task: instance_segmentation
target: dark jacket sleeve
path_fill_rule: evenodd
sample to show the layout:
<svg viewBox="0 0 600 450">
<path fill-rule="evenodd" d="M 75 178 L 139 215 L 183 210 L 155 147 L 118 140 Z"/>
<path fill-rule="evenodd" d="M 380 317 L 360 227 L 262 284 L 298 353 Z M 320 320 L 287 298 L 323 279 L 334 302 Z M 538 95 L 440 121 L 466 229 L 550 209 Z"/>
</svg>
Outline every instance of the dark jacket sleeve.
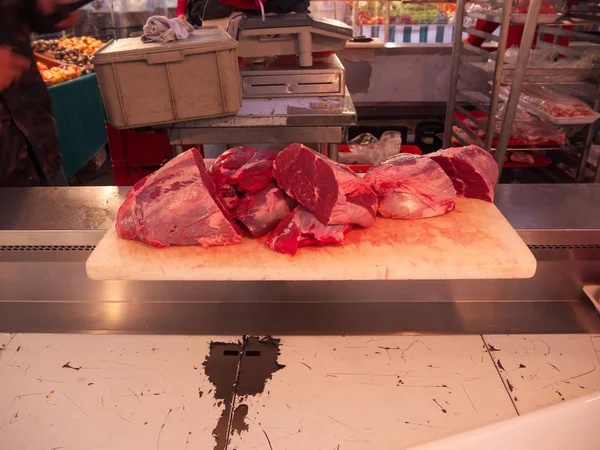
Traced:
<svg viewBox="0 0 600 450">
<path fill-rule="evenodd" d="M 43 34 L 58 31 L 55 26 L 65 18 L 56 13 L 51 15 L 45 15 L 38 10 L 36 0 L 23 0 L 25 4 L 27 19 L 32 31 L 39 34 Z"/>
</svg>

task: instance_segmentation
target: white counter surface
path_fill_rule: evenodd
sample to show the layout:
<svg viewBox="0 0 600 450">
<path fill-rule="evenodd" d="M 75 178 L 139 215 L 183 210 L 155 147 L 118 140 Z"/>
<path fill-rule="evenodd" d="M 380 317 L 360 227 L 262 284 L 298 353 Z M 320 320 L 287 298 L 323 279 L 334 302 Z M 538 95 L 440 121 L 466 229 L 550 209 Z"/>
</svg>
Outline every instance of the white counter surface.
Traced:
<svg viewBox="0 0 600 450">
<path fill-rule="evenodd" d="M 329 450 L 374 449 L 381 450 L 406 448 L 600 391 L 600 336 L 581 335 L 489 336 L 281 337 L 279 363 L 285 365 L 267 380 L 262 394 L 236 398 L 236 405 L 248 406 L 242 429 L 232 433 L 227 449 L 320 449 Z M 213 432 L 226 405 L 214 398 L 214 386 L 203 370 L 211 341 L 237 341 L 241 337 L 177 336 L 55 335 L 18 334 L 0 336 L 0 448 L 14 450 L 113 449 L 217 449 Z"/>
</svg>

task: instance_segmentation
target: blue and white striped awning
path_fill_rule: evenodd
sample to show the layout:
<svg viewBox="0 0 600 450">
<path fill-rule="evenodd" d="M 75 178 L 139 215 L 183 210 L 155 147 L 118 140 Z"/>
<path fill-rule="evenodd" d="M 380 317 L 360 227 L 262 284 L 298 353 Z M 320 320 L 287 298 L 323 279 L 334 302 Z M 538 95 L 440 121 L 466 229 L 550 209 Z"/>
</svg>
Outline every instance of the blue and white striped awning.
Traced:
<svg viewBox="0 0 600 450">
<path fill-rule="evenodd" d="M 423 25 L 389 25 L 389 42 L 398 43 L 452 43 L 453 35 L 453 25 L 449 24 L 427 24 Z M 363 25 L 361 28 L 361 34 L 367 37 L 378 38 L 384 42 L 384 25 Z"/>
</svg>

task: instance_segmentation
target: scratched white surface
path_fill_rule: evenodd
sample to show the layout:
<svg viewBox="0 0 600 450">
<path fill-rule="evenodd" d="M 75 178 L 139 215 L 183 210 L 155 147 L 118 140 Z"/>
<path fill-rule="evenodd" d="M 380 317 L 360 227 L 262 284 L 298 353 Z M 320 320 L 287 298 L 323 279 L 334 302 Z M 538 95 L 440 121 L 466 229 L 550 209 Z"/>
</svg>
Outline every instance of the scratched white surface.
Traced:
<svg viewBox="0 0 600 450">
<path fill-rule="evenodd" d="M 600 390 L 600 371 L 593 369 L 599 364 L 600 336 L 576 335 L 545 336 L 484 336 L 487 343 L 499 350 L 487 354 L 481 336 L 405 337 L 283 337 L 279 362 L 287 366 L 273 375 L 262 396 L 237 400 L 248 404 L 248 431 L 233 435 L 229 449 L 269 449 L 267 435 L 274 450 L 339 449 L 401 449 L 517 415 L 503 382 L 509 377 L 520 413 Z M 0 335 L 0 391 L 0 449 L 77 450 L 214 449 L 212 432 L 224 408 L 217 405 L 202 367 L 211 340 L 237 341 L 239 337 L 102 336 L 82 335 Z M 498 358 L 505 370 L 497 371 Z M 67 362 L 78 370 L 62 367 Z"/>
<path fill-rule="evenodd" d="M 202 337 L 128 336 L 52 335 L 16 335 L 0 356 L 0 448 L 9 450 L 26 449 L 36 450 L 67 449 L 79 450 L 104 449 L 108 450 L 121 449 L 212 449 L 214 445 L 212 432 L 223 409 L 215 406 L 214 397 L 207 392 L 213 387 L 204 374 L 202 364 L 208 352 L 208 338 Z M 80 370 L 62 368 L 66 362 Z M 200 399 L 199 388 L 204 394 Z"/>
<path fill-rule="evenodd" d="M 13 337 L 15 335 L 10 334 L 6 334 L 0 333 L 0 357 L 2 356 L 2 352 L 3 352 L 5 348 Z"/>
<path fill-rule="evenodd" d="M 498 367 L 504 383 L 508 386 L 509 382 L 512 387 L 511 395 L 520 414 L 539 409 L 562 401 L 576 398 L 600 390 L 600 336 L 580 335 L 494 335 L 484 337 L 485 341 L 494 347 L 491 354 Z"/>
<path fill-rule="evenodd" d="M 326 450 L 377 449 L 400 449 L 517 415 L 479 336 L 402 337 L 286 337 L 282 338 L 280 361 L 286 368 L 275 373 L 261 396 L 237 400 L 249 406 L 248 419 L 249 431 L 232 437 L 230 449 L 269 449 L 268 437 L 273 449 L 322 449 Z"/>
</svg>

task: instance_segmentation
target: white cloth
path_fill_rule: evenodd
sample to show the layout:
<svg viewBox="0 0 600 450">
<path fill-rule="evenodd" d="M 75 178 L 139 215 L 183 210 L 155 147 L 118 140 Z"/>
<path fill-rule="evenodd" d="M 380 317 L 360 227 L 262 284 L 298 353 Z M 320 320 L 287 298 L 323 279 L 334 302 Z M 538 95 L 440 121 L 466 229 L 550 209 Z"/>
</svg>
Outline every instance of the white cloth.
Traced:
<svg viewBox="0 0 600 450">
<path fill-rule="evenodd" d="M 186 21 L 174 18 L 175 19 L 169 19 L 164 16 L 151 16 L 147 21 L 143 28 L 142 42 L 166 43 L 176 40 L 186 39 L 193 30 L 193 26 Z"/>
</svg>

